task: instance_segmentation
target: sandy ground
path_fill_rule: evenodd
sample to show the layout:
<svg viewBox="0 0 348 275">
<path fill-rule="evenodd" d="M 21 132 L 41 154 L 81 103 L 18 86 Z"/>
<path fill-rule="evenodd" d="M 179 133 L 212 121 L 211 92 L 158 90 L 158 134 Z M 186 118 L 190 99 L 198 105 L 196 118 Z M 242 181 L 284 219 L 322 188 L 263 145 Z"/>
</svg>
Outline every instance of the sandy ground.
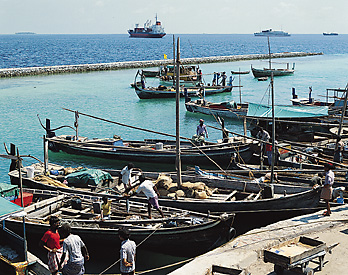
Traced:
<svg viewBox="0 0 348 275">
<path fill-rule="evenodd" d="M 318 264 L 310 263 L 309 266 L 314 269 L 315 274 L 325 275 L 342 274 L 348 274 L 348 223 L 346 224 L 344 223 L 324 231 L 306 235 L 306 236 L 310 238 L 314 238 L 324 242 L 329 246 L 335 243 L 339 242 L 339 245 L 332 249 L 332 254 L 327 253 L 324 258 L 324 266 L 321 272 L 318 269 Z M 261 257 L 257 262 L 251 265 L 247 270 L 253 275 L 272 275 L 277 274 L 273 271 L 274 269 L 274 265 L 270 263 L 265 263 Z M 284 275 L 299 274 L 292 271 L 284 271 Z"/>
</svg>

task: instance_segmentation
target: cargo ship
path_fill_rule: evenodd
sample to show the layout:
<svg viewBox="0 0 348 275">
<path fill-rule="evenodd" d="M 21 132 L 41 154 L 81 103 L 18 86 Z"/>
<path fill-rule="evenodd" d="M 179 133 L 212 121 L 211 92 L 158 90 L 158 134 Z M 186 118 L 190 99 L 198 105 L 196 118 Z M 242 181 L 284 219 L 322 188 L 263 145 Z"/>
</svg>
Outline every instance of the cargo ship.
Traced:
<svg viewBox="0 0 348 275">
<path fill-rule="evenodd" d="M 143 28 L 139 27 L 139 24 L 136 24 L 134 29 L 129 29 L 128 32 L 130 36 L 130 37 L 139 38 L 161 38 L 165 36 L 166 34 L 162 25 L 161 26 L 161 22 L 157 20 L 157 14 L 156 17 L 156 21 L 154 25 L 151 25 L 151 20 L 147 20 L 145 23 Z"/>
<path fill-rule="evenodd" d="M 339 34 L 335 32 L 333 32 L 327 33 L 329 32 L 324 32 L 323 35 L 326 36 L 336 36 Z"/>
<path fill-rule="evenodd" d="M 269 30 L 262 30 L 264 31 L 254 33 L 254 36 L 264 36 L 268 37 L 266 36 L 273 37 L 286 37 L 291 35 L 287 32 L 281 31 L 283 30 L 279 31 L 275 31 L 271 29 L 267 29 Z"/>
</svg>

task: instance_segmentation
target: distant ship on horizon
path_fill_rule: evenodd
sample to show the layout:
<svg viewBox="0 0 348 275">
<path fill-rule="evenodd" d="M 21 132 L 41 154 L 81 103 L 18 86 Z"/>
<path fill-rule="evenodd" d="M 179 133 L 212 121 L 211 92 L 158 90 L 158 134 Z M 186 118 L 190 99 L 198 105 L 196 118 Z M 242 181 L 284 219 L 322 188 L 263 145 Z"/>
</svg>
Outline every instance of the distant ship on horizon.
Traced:
<svg viewBox="0 0 348 275">
<path fill-rule="evenodd" d="M 325 32 L 323 32 L 323 35 L 326 36 L 336 36 L 339 34 L 335 32 L 329 32 L 331 33 Z"/>
<path fill-rule="evenodd" d="M 254 35 L 255 36 L 278 37 L 283 37 L 292 36 L 287 32 L 285 32 L 281 30 L 282 31 L 275 31 L 271 29 L 267 29 L 269 30 L 264 30 L 260 32 L 255 32 Z"/>
<path fill-rule="evenodd" d="M 20 35 L 24 35 L 22 34 L 28 35 L 37 34 L 33 32 L 16 32 L 15 34 Z"/>
<path fill-rule="evenodd" d="M 163 27 L 160 22 L 157 18 L 157 13 L 155 17 L 156 21 L 154 25 L 151 25 L 151 20 L 147 20 L 144 24 L 144 27 L 142 28 L 139 27 L 139 24 L 136 24 L 134 29 L 129 29 L 128 32 L 130 36 L 128 37 L 141 38 L 161 38 L 165 36 L 166 34 Z"/>
</svg>

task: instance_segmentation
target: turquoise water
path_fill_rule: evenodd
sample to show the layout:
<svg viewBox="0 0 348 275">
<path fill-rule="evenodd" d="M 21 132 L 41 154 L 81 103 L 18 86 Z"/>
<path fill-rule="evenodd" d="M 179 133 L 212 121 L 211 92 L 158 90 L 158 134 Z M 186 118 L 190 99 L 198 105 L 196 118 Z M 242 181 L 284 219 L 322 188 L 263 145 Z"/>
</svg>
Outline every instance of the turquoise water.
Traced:
<svg viewBox="0 0 348 275">
<path fill-rule="evenodd" d="M 73 126 L 74 114 L 62 109 L 67 108 L 130 125 L 175 135 L 175 99 L 139 100 L 134 91 L 129 84 L 134 81 L 135 70 L 124 70 L 87 73 L 43 76 L 23 77 L 7 79 L 0 79 L 0 117 L 1 125 L 0 140 L 8 145 L 12 142 L 17 145 L 22 155 L 30 154 L 42 159 L 43 155 L 42 137 L 45 133 L 37 118 L 37 113 L 43 122 L 47 118 L 51 119 L 51 128 L 63 125 Z M 295 87 L 299 97 L 308 97 L 308 86 L 313 86 L 313 94 L 315 98 L 321 99 L 320 95 L 325 95 L 325 88 L 343 88 L 346 84 L 346 72 L 348 68 L 348 55 L 324 55 L 275 61 L 279 62 L 284 61 L 296 63 L 296 73 L 292 76 L 275 78 L 275 99 L 277 104 L 289 104 L 291 96 L 291 87 Z M 80 116 L 79 123 L 79 132 L 81 136 L 96 137 L 111 137 L 116 134 L 126 139 L 162 138 L 162 136 L 128 128 Z M 259 82 L 250 74 L 241 76 L 242 102 L 269 103 L 269 81 Z M 207 125 L 218 126 L 212 117 L 186 112 L 183 99 L 181 99 L 180 112 L 180 135 L 190 137 L 194 134 L 199 119 L 204 118 Z M 100 167 L 105 166 L 116 168 L 120 168 L 124 163 L 106 161 L 94 161 L 85 157 L 73 157 L 66 154 L 49 152 L 50 161 L 72 166 L 82 164 Z M 255 61 L 208 64 L 200 65 L 205 75 L 215 71 L 249 70 L 251 62 L 255 67 L 267 66 L 267 62 Z M 239 92 L 237 87 L 231 93 L 209 96 L 207 100 L 215 102 L 233 100 L 239 101 Z M 9 182 L 7 174 L 9 164 L 8 160 L 0 159 L 0 181 Z M 226 126 L 230 131 L 242 132 L 242 126 L 240 122 L 226 120 Z M 209 129 L 209 140 L 213 141 L 221 137 L 219 131 Z M 148 78 L 147 85 L 158 86 L 158 81 Z M 72 129 L 57 130 L 57 134 L 73 133 Z M 213 75 L 206 75 L 204 80 L 211 81 Z M 145 167 L 151 170 L 157 169 L 150 164 Z M 239 84 L 237 75 L 234 84 Z M 285 64 L 275 64 L 281 67 Z M 175 169 L 170 166 L 165 169 Z M 29 160 L 25 159 L 27 165 Z"/>
<path fill-rule="evenodd" d="M 75 110 L 126 124 L 171 134 L 175 134 L 175 99 L 139 100 L 134 91 L 129 84 L 134 81 L 136 70 L 124 70 L 87 73 L 28 77 L 7 79 L 0 79 L 0 119 L 1 123 L 0 140 L 8 145 L 12 143 L 18 146 L 21 154 L 30 154 L 43 160 L 42 137 L 45 133 L 38 122 L 37 113 L 44 123 L 45 118 L 50 118 L 52 128 L 64 125 L 73 126 L 74 114 L 63 110 L 62 107 Z M 296 71 L 294 75 L 275 79 L 275 98 L 277 104 L 290 104 L 291 88 L 295 87 L 299 97 L 308 97 L 308 86 L 313 86 L 312 96 L 321 100 L 320 95 L 325 95 L 326 88 L 344 88 L 347 82 L 346 73 L 348 69 L 348 54 L 338 54 L 279 60 L 275 61 L 296 62 Z M 86 117 L 80 115 L 79 126 L 79 132 L 81 136 L 96 137 L 111 137 L 116 134 L 126 139 L 163 138 L 161 136 L 106 123 Z M 241 76 L 243 102 L 267 103 L 269 99 L 269 82 L 259 82 L 251 74 Z M 76 157 L 61 153 L 55 153 L 49 152 L 50 161 L 65 165 L 119 168 L 123 167 L 124 163 L 109 161 L 95 160 L 85 157 Z M 218 126 L 213 118 L 198 114 L 187 113 L 184 107 L 184 99 L 180 101 L 180 124 L 182 136 L 190 137 L 194 134 L 199 119 L 204 118 L 207 125 Z M 250 63 L 257 67 L 268 66 L 267 62 L 254 61 L 208 64 L 201 65 L 204 74 L 209 74 L 215 71 L 250 70 Z M 160 255 L 143 253 L 138 265 L 144 269 L 175 261 L 179 259 Z M 115 259 L 110 255 L 104 260 L 100 259 L 87 265 L 89 272 L 100 272 Z M 210 96 L 206 99 L 215 102 L 233 100 L 239 101 L 238 87 L 232 93 Z M 9 160 L 0 159 L 0 181 L 10 183 L 7 174 L 9 167 Z M 242 133 L 242 123 L 226 119 L 226 129 Z M 221 137 L 221 133 L 209 128 L 209 140 L 213 141 Z M 140 165 L 144 169 L 155 170 L 159 168 L 149 163 Z M 56 134 L 73 133 L 71 129 L 58 130 Z M 156 81 L 149 78 L 147 85 L 159 85 Z M 168 165 L 160 169 L 175 170 L 172 166 Z M 205 80 L 210 82 L 213 75 L 206 75 Z M 32 160 L 25 159 L 25 165 L 29 164 Z M 238 85 L 238 75 L 233 84 Z M 115 248 L 115 258 L 118 254 L 118 248 Z M 5 153 L 4 149 L 0 149 L 0 153 Z"/>
</svg>

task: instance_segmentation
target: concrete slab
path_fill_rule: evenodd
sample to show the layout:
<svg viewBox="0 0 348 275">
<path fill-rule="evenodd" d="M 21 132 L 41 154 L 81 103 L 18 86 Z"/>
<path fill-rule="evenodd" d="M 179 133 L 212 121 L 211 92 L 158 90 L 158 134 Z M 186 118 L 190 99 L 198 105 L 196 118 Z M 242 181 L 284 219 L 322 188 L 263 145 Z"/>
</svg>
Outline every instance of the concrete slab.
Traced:
<svg viewBox="0 0 348 275">
<path fill-rule="evenodd" d="M 273 264 L 263 262 L 263 250 L 279 243 L 301 235 L 307 236 L 311 238 L 317 238 L 329 245 L 337 242 L 341 243 L 332 251 L 334 253 L 325 255 L 325 263 L 322 271 L 316 271 L 316 274 L 348 274 L 348 263 L 347 258 L 348 252 L 347 248 L 348 244 L 348 205 L 343 205 L 332 209 L 332 215 L 328 217 L 323 216 L 322 211 L 312 214 L 297 217 L 283 221 L 261 228 L 250 231 L 243 235 L 237 237 L 226 244 L 216 249 L 198 257 L 189 263 L 169 274 L 172 275 L 186 274 L 197 275 L 205 275 L 210 273 L 213 264 L 232 268 L 243 269 L 255 275 L 275 274 Z M 284 274 L 295 274 L 287 270 Z M 317 267 L 313 263 L 312 268 Z"/>
</svg>

